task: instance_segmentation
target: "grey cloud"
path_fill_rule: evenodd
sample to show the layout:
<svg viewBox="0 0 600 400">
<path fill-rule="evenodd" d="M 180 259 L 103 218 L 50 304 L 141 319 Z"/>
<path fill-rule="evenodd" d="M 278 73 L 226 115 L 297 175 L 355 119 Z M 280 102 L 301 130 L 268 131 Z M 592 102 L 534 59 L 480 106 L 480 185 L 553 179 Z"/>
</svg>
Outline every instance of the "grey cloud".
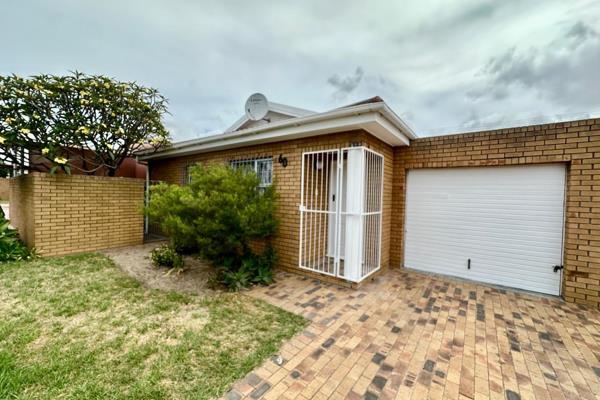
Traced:
<svg viewBox="0 0 600 400">
<path fill-rule="evenodd" d="M 600 20 L 600 2 L 569 2 L 562 0 L 470 0 L 436 3 L 421 0 L 383 1 L 364 7 L 364 2 L 307 0 L 303 2 L 280 2 L 231 0 L 226 2 L 201 2 L 189 0 L 107 0 L 96 2 L 73 0 L 5 0 L 0 13 L 0 36 L 5 37 L 0 58 L 0 74 L 65 73 L 72 69 L 107 75 L 156 87 L 170 99 L 170 114 L 166 121 L 177 141 L 224 130 L 243 113 L 243 104 L 249 93 L 264 92 L 270 100 L 321 112 L 357 100 L 379 95 L 420 134 L 427 131 L 439 133 L 439 126 L 452 126 L 461 131 L 467 125 L 506 123 L 523 115 L 551 115 L 592 109 L 599 101 L 597 71 L 600 60 L 598 29 L 594 22 Z M 21 29 L 23 20 L 28 21 L 28 29 Z"/>
<path fill-rule="evenodd" d="M 333 94 L 335 98 L 342 99 L 355 90 L 363 79 L 364 73 L 363 69 L 359 66 L 352 75 L 342 76 L 335 74 L 331 76 L 327 79 L 327 83 L 332 86 L 335 90 L 334 94 Z"/>
<path fill-rule="evenodd" d="M 525 54 L 517 54 L 515 46 L 501 56 L 492 58 L 484 69 L 485 74 L 493 77 L 494 84 L 509 85 L 513 83 L 519 83 L 529 87 L 536 83 L 540 79 L 540 75 L 536 70 L 537 52 L 534 48 Z"/>
<path fill-rule="evenodd" d="M 560 37 L 542 46 L 529 48 L 524 50 L 513 47 L 501 55 L 491 58 L 480 74 L 486 83 L 467 92 L 467 97 L 473 100 L 488 98 L 499 100 L 508 98 L 520 90 L 532 90 L 539 96 L 572 108 L 590 105 L 600 106 L 598 95 L 600 84 L 597 78 L 597 69 L 600 64 L 600 36 L 591 28 L 580 21 L 573 25 Z M 573 46 L 574 39 L 578 43 Z"/>
<path fill-rule="evenodd" d="M 463 4 L 459 7 L 444 7 L 437 9 L 435 18 L 428 19 L 419 25 L 417 29 L 410 36 L 434 35 L 438 37 L 442 37 L 455 34 L 467 27 L 488 21 L 498 14 L 502 8 L 513 2 L 507 1 L 485 0 L 487 1 L 478 1 L 471 4 Z M 402 37 L 408 39 L 403 35 Z"/>
<path fill-rule="evenodd" d="M 585 40 L 589 38 L 589 37 L 593 37 L 598 36 L 598 33 L 593 29 L 582 22 L 579 21 L 571 27 L 567 33 L 567 37 L 574 38 L 580 40 Z"/>
</svg>

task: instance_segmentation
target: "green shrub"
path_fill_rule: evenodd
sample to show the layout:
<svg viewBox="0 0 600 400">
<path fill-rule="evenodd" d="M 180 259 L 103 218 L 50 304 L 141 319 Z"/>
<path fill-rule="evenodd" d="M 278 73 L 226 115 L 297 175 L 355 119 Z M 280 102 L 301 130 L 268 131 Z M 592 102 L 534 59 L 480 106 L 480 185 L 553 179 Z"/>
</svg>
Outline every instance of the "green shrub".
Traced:
<svg viewBox="0 0 600 400">
<path fill-rule="evenodd" d="M 178 249 L 196 249 L 201 257 L 216 266 L 219 271 L 218 280 L 228 287 L 236 290 L 254 283 L 270 283 L 272 279 L 272 270 L 275 260 L 275 253 L 271 247 L 263 254 L 254 254 L 249 243 L 256 240 L 268 242 L 276 230 L 278 223 L 274 215 L 275 207 L 275 193 L 271 187 L 258 191 L 259 180 L 257 176 L 241 169 L 235 170 L 225 165 L 216 165 L 208 166 L 194 165 L 189 168 L 190 183 L 185 186 L 162 184 L 152 187 L 151 196 L 146 212 L 152 221 L 157 221 L 161 228 L 171 239 L 173 246 Z"/>
<path fill-rule="evenodd" d="M 151 258 L 152 262 L 155 266 L 159 266 L 171 268 L 182 268 L 184 264 L 183 258 L 181 254 L 178 254 L 174 248 L 170 246 L 165 244 L 152 250 L 151 254 Z"/>
<path fill-rule="evenodd" d="M 16 230 L 9 227 L 9 221 L 5 218 L 4 213 L 0 211 L 0 262 L 18 261 L 31 259 L 35 257 L 35 250 L 27 248 L 27 247 L 19 238 L 18 232 Z"/>
</svg>

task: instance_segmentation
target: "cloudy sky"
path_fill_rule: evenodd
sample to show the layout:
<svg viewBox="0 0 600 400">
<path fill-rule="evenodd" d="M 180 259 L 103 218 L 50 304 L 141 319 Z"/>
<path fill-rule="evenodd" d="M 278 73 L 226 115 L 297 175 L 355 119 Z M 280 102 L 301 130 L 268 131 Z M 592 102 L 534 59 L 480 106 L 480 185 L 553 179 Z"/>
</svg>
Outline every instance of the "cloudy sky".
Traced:
<svg viewBox="0 0 600 400">
<path fill-rule="evenodd" d="M 166 122 L 177 141 L 223 131 L 243 113 L 244 100 L 253 92 L 263 92 L 270 100 L 320 112 L 379 94 L 421 136 L 600 115 L 600 0 L 562 0 L 368 1 L 316 1 L 84 0 L 2 0 L 0 7 L 0 74 L 28 75 L 42 73 L 64 74 L 71 70 L 109 75 L 121 80 L 134 80 L 159 89 L 169 99 L 171 115 Z"/>
</svg>

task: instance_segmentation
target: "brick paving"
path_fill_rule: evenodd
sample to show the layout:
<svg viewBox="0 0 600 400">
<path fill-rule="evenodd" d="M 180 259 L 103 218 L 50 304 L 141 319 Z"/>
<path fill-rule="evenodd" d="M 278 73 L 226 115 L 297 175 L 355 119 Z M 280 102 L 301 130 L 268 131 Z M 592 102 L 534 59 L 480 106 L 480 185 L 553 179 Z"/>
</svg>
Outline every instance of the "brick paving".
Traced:
<svg viewBox="0 0 600 400">
<path fill-rule="evenodd" d="M 350 289 L 287 273 L 280 274 L 276 284 L 251 290 L 250 295 L 304 316 L 311 321 L 307 328 L 282 346 L 279 359 L 273 357 L 234 385 L 224 398 L 231 399 L 538 399 L 600 399 L 600 312 L 553 298 L 396 269 L 385 273 L 358 289 Z"/>
</svg>

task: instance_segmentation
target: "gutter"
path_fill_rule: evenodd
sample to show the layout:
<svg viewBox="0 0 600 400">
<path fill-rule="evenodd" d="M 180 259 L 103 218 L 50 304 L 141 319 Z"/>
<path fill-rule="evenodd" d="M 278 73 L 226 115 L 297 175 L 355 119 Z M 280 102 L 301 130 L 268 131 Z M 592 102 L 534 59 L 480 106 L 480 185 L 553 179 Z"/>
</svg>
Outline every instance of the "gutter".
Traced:
<svg viewBox="0 0 600 400">
<path fill-rule="evenodd" d="M 164 157 L 165 152 L 174 153 L 171 155 L 176 155 L 178 149 L 184 149 L 192 146 L 209 144 L 215 142 L 260 134 L 287 127 L 297 127 L 308 124 L 320 122 L 326 120 L 333 120 L 344 117 L 376 112 L 380 114 L 396 127 L 410 139 L 416 139 L 417 137 L 410 127 L 403 121 L 383 102 L 379 102 L 360 105 L 351 107 L 341 108 L 326 112 L 297 118 L 288 119 L 272 123 L 263 126 L 248 128 L 243 130 L 212 135 L 204 138 L 190 140 L 178 142 L 163 150 L 158 152 L 152 152 L 150 151 L 138 153 L 138 157 L 142 160 Z"/>
</svg>

